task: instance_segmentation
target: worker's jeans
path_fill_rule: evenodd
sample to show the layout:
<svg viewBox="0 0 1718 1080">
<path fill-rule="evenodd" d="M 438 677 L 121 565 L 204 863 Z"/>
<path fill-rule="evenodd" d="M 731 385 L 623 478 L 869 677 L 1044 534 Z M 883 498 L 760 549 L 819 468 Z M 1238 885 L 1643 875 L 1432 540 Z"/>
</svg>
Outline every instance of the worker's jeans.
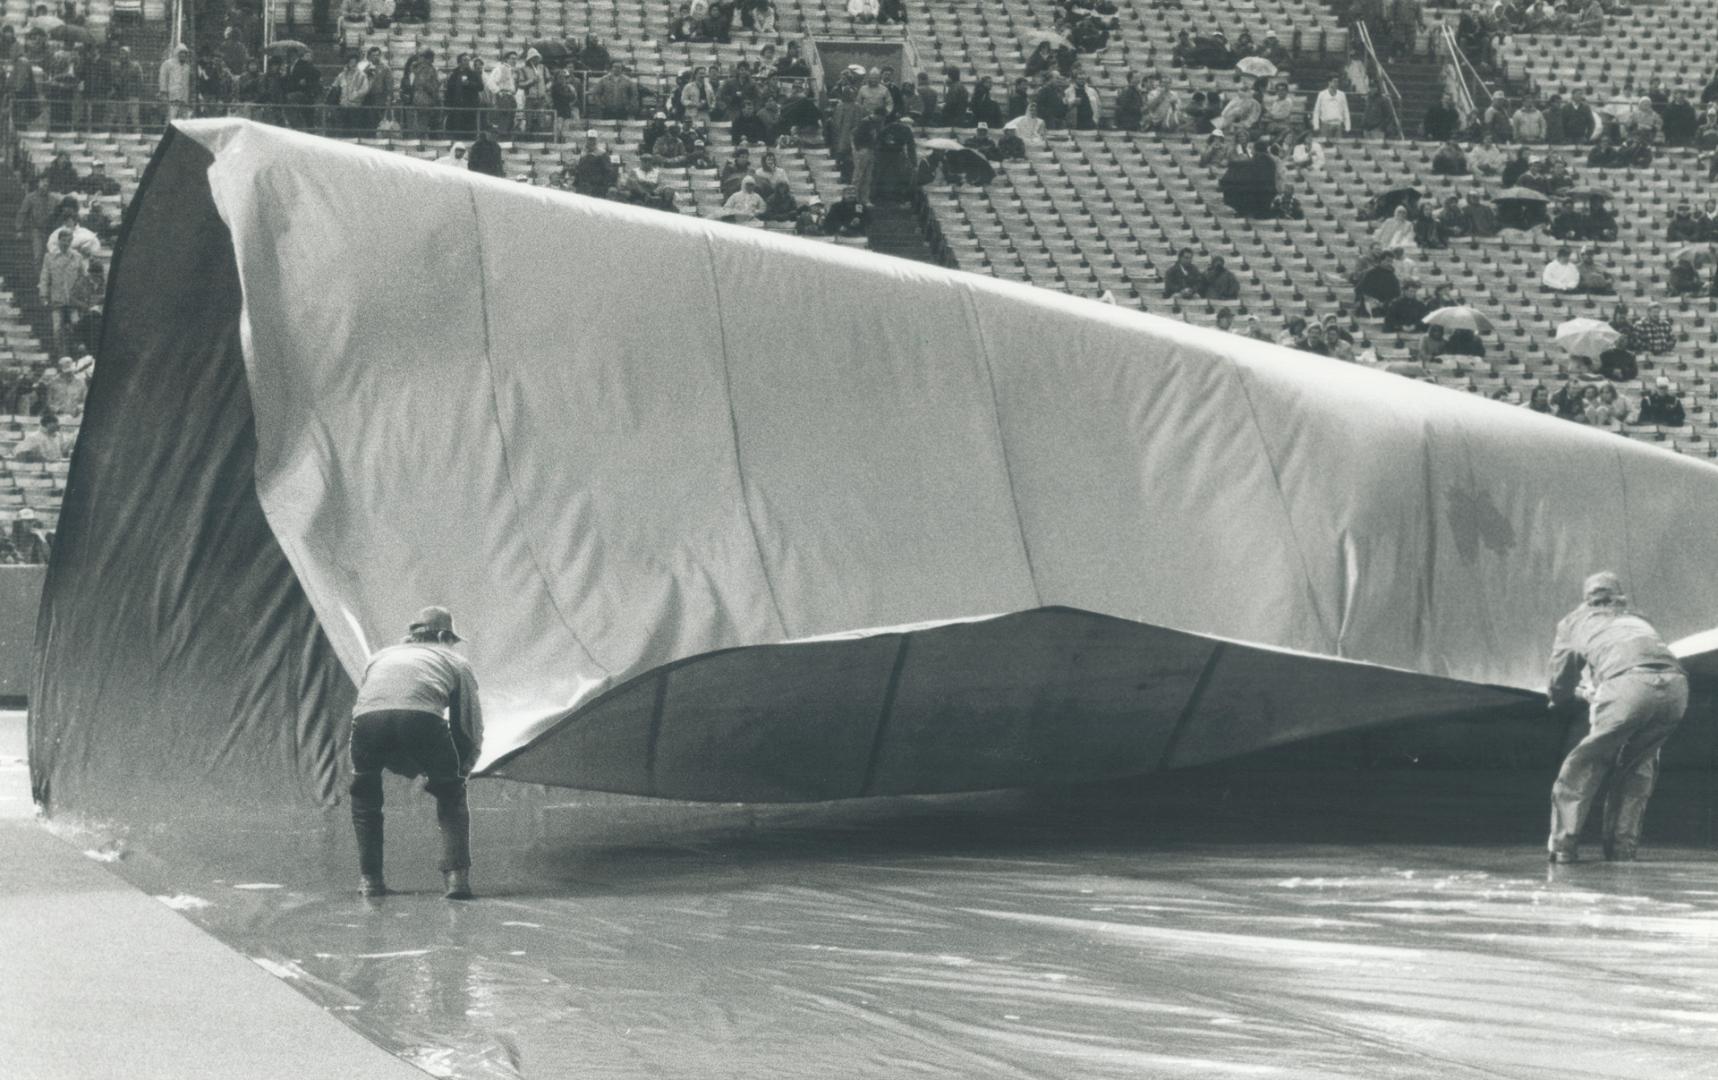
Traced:
<svg viewBox="0 0 1718 1080">
<path fill-rule="evenodd" d="M 358 845 L 361 874 L 381 877 L 383 869 L 383 769 L 408 777 L 426 776 L 425 790 L 436 798 L 442 850 L 440 868 L 443 872 L 469 868 L 469 814 L 458 754 L 446 722 L 434 713 L 406 710 L 385 710 L 365 713 L 354 718 L 351 742 L 353 777 L 350 785 L 351 811 Z"/>
<path fill-rule="evenodd" d="M 1567 755 L 1552 790 L 1549 848 L 1553 852 L 1575 852 L 1584 822 L 1607 776 L 1612 782 L 1605 801 L 1603 824 L 1607 851 L 1630 856 L 1638 843 L 1646 807 L 1655 783 L 1660 749 L 1682 719 L 1688 703 L 1688 684 L 1681 672 L 1635 669 L 1604 682 L 1591 703 L 1589 733 Z"/>
<path fill-rule="evenodd" d="M 872 149 L 855 147 L 853 151 L 853 169 L 851 185 L 855 190 L 855 199 L 861 203 L 870 202 L 874 178 L 875 153 Z"/>
</svg>

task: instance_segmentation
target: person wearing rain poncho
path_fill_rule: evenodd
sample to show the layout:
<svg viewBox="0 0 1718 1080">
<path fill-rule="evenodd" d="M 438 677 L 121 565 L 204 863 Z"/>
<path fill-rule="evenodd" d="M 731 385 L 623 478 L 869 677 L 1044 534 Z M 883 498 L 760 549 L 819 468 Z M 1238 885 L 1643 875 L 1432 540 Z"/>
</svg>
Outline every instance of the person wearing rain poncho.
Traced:
<svg viewBox="0 0 1718 1080">
<path fill-rule="evenodd" d="M 764 199 L 756 193 L 754 180 L 749 175 L 742 178 L 740 188 L 726 200 L 718 216 L 723 220 L 741 224 L 753 224 L 765 212 L 767 205 Z"/>
<path fill-rule="evenodd" d="M 1413 251 L 1417 249 L 1413 224 L 1405 206 L 1398 205 L 1394 210 L 1391 217 L 1385 220 L 1374 233 L 1373 244 L 1377 249 L 1386 251 L 1393 250 Z"/>
<path fill-rule="evenodd" d="M 1682 668 L 1654 627 L 1630 607 L 1617 575 L 1607 571 L 1593 574 L 1583 584 L 1583 603 L 1558 623 L 1549 664 L 1549 706 L 1555 710 L 1581 697 L 1590 703 L 1588 734 L 1567 754 L 1552 789 L 1549 853 L 1553 862 L 1576 862 L 1580 832 L 1602 786 L 1611 781 L 1603 813 L 1605 858 L 1626 861 L 1635 858 L 1645 810 L 1655 783 L 1660 749 L 1682 720 L 1688 703 L 1688 681 Z"/>
</svg>

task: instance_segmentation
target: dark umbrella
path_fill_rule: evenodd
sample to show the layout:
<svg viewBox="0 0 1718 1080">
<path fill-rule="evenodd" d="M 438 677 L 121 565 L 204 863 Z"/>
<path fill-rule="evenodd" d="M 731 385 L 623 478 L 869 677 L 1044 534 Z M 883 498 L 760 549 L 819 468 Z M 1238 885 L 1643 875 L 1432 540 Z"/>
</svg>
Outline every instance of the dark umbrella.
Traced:
<svg viewBox="0 0 1718 1080">
<path fill-rule="evenodd" d="M 1356 291 L 1359 295 L 1382 302 L 1394 301 L 1400 294 L 1400 280 L 1394 270 L 1386 266 L 1375 266 L 1362 273 L 1356 284 Z"/>
<path fill-rule="evenodd" d="M 814 127 L 822 122 L 822 112 L 812 98 L 801 98 L 791 102 L 782 110 L 781 121 L 790 127 L 795 128 Z"/>
<path fill-rule="evenodd" d="M 962 182 L 983 185 L 992 181 L 995 176 L 994 166 L 979 152 L 970 148 L 963 147 L 959 149 L 944 151 L 945 156 L 942 165 L 944 175 L 953 179 L 958 176 Z"/>
<path fill-rule="evenodd" d="M 270 55 L 277 56 L 289 56 L 301 53 L 307 55 L 313 52 L 310 46 L 298 41 L 290 39 L 277 39 L 268 46 L 265 51 Z"/>
<path fill-rule="evenodd" d="M 51 39 L 60 40 L 76 44 L 88 44 L 96 40 L 95 36 L 87 27 L 68 24 L 63 24 L 54 27 L 47 31 L 47 36 Z"/>
<path fill-rule="evenodd" d="M 1374 198 L 1375 211 L 1374 218 L 1381 219 L 1390 217 L 1396 208 L 1416 201 L 1423 197 L 1421 189 L 1411 186 L 1404 186 L 1388 190 Z"/>
</svg>

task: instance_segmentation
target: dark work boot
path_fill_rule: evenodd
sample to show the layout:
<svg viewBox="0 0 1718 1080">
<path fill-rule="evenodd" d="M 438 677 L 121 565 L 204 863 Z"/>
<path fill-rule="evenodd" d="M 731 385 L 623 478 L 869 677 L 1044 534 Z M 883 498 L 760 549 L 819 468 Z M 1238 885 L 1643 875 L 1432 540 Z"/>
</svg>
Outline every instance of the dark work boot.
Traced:
<svg viewBox="0 0 1718 1080">
<path fill-rule="evenodd" d="M 446 887 L 444 898 L 451 900 L 468 900 L 475 898 L 470 888 L 469 873 L 467 869 L 456 869 L 444 872 L 444 879 Z"/>
</svg>

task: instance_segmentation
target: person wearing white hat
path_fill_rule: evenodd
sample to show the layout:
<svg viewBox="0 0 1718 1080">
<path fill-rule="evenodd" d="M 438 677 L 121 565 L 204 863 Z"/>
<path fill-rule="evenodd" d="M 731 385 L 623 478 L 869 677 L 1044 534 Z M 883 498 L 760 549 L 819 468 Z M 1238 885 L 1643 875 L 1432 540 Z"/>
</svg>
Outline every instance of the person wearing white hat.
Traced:
<svg viewBox="0 0 1718 1080">
<path fill-rule="evenodd" d="M 1550 660 L 1549 707 L 1555 710 L 1580 697 L 1590 702 L 1589 732 L 1567 755 L 1552 789 L 1549 858 L 1558 863 L 1576 862 L 1581 829 L 1603 784 L 1611 782 L 1603 813 L 1605 858 L 1628 861 L 1635 857 L 1646 807 L 1654 786 L 1660 749 L 1684 717 L 1688 701 L 1688 681 L 1681 666 L 1652 625 L 1630 607 L 1617 574 L 1602 570 L 1584 580 L 1582 604 L 1558 623 Z"/>
<path fill-rule="evenodd" d="M 354 705 L 350 749 L 353 776 L 349 790 L 360 865 L 360 892 L 366 896 L 384 896 L 383 770 L 409 777 L 426 776 L 424 789 L 436 798 L 442 850 L 440 864 L 448 899 L 470 899 L 469 813 L 466 800 L 466 779 L 481 750 L 483 723 L 477 680 L 470 664 L 451 647 L 462 640 L 447 608 L 432 605 L 421 610 L 403 642 L 379 650 L 366 665 Z"/>
<path fill-rule="evenodd" d="M 50 559 L 51 543 L 38 527 L 39 523 L 36 513 L 29 507 L 20 508 L 13 519 L 9 533 L 0 535 L 0 564 L 46 564 Z"/>
</svg>

